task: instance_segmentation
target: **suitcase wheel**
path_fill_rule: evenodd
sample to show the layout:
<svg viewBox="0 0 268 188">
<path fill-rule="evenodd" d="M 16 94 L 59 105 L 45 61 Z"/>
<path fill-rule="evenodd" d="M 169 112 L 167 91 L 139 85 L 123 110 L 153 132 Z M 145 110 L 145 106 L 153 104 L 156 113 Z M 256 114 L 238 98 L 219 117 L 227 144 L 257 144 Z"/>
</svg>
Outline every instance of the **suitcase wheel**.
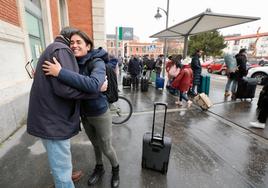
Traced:
<svg viewBox="0 0 268 188">
<path fill-rule="evenodd" d="M 162 174 L 166 174 L 168 169 L 168 163 L 165 162 L 163 165 L 162 172 Z"/>
<path fill-rule="evenodd" d="M 209 110 L 200 106 L 200 107 L 202 111 L 206 111 Z"/>
<path fill-rule="evenodd" d="M 141 163 L 142 167 L 142 168 L 146 168 L 146 164 L 145 159 L 142 159 L 142 165 Z"/>
</svg>

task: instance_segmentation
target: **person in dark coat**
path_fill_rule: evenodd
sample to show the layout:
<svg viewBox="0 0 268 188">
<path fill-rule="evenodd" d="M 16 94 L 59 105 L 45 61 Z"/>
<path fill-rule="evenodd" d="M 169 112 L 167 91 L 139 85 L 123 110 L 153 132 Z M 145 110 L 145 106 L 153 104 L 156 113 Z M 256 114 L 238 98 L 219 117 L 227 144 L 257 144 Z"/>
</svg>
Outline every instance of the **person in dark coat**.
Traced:
<svg viewBox="0 0 268 188">
<path fill-rule="evenodd" d="M 109 54 L 109 62 L 108 60 L 107 64 L 111 65 L 111 66 L 115 72 L 118 77 L 120 69 L 119 66 L 119 58 L 116 58 L 113 54 Z"/>
<path fill-rule="evenodd" d="M 250 122 L 251 126 L 255 128 L 260 128 L 264 129 L 265 127 L 268 115 L 268 77 L 266 77 L 262 80 L 262 84 L 264 84 L 264 85 L 260 93 L 257 105 L 257 113 L 258 115 L 257 120 L 259 121 L 254 122 Z"/>
<path fill-rule="evenodd" d="M 243 77 L 247 75 L 247 52 L 245 48 L 241 48 L 243 49 L 240 49 L 239 53 L 235 55 L 237 66 L 236 76 L 235 76 L 237 80 L 237 82 L 241 81 Z M 236 93 L 233 93 L 231 97 L 233 98 L 231 99 L 236 99 Z"/>
<path fill-rule="evenodd" d="M 156 77 L 160 77 L 160 75 L 162 71 L 162 67 L 164 59 L 164 55 L 160 54 L 156 60 L 155 63 L 155 68 L 154 68 L 156 73 Z"/>
<path fill-rule="evenodd" d="M 52 58 L 55 57 L 62 62 L 62 67 L 69 71 L 78 72 L 79 70 L 77 63 L 72 51 L 69 47 L 71 33 L 78 30 L 68 27 L 62 30 L 59 36 L 56 37 L 55 41 L 46 48 L 40 57 L 36 68 L 34 80 L 31 88 L 27 122 L 27 131 L 29 134 L 40 138 L 46 150 L 48 157 L 50 169 L 54 179 L 54 183 L 56 188 L 62 187 L 75 188 L 72 179 L 72 164 L 70 146 L 70 138 L 77 134 L 80 130 L 80 99 L 95 98 L 100 89 L 97 87 L 91 87 L 91 90 L 87 93 L 79 91 L 78 90 L 64 84 L 55 77 L 46 77 L 42 69 L 42 65 L 46 59 L 52 62 Z"/>
<path fill-rule="evenodd" d="M 241 48 L 243 49 L 240 49 L 239 53 L 235 55 L 238 70 L 236 71 L 238 79 L 239 80 L 240 80 L 245 76 L 247 75 L 247 52 L 245 48 Z"/>
<path fill-rule="evenodd" d="M 138 88 L 139 81 L 139 77 L 141 73 L 141 70 L 143 66 L 142 63 L 136 55 L 134 55 L 130 60 L 128 66 L 128 71 L 131 76 L 133 88 Z"/>
<path fill-rule="evenodd" d="M 200 57 L 201 57 L 203 51 L 198 49 L 198 50 L 195 51 L 195 53 L 192 58 L 191 62 L 191 66 L 193 73 L 193 84 L 191 90 L 190 94 L 191 93 L 193 95 L 197 95 L 197 91 L 196 91 L 199 86 L 200 86 L 201 82 L 201 77 L 202 69 L 200 61 Z"/>
<path fill-rule="evenodd" d="M 151 78 L 149 80 L 150 84 L 152 80 L 151 79 L 152 71 L 154 70 L 155 66 L 155 61 L 154 56 L 155 55 L 151 54 L 147 64 L 147 70 L 149 73 L 148 77 Z"/>
</svg>

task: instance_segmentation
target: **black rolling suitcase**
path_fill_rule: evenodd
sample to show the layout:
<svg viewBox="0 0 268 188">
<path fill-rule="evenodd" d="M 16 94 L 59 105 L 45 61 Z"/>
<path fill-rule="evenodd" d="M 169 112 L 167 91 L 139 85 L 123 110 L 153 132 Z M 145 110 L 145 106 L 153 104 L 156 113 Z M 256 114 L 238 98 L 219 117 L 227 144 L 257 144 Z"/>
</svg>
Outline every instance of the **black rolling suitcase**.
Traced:
<svg viewBox="0 0 268 188">
<path fill-rule="evenodd" d="M 123 84 L 122 82 L 123 88 L 128 87 L 130 88 L 131 86 L 131 76 L 129 75 L 124 75 L 123 78 Z"/>
<path fill-rule="evenodd" d="M 146 76 L 142 76 L 141 79 L 141 91 L 143 92 L 147 92 L 149 87 L 149 80 Z"/>
<path fill-rule="evenodd" d="M 143 139 L 142 161 L 142 168 L 146 168 L 162 172 L 163 174 L 167 174 L 169 159 L 171 147 L 171 138 L 166 136 L 164 136 L 165 129 L 165 125 L 167 108 L 167 104 L 165 103 L 156 103 L 158 102 L 154 103 L 154 108 L 153 123 L 152 132 L 148 132 L 144 134 Z M 165 108 L 164 121 L 163 125 L 162 136 L 159 134 L 155 134 L 154 132 L 155 120 L 155 115 L 156 107 L 159 105 L 163 105 Z"/>
<path fill-rule="evenodd" d="M 242 79 L 238 81 L 238 85 L 236 94 L 236 98 L 239 99 L 248 99 L 248 98 L 252 100 L 255 96 L 255 93 L 257 85 L 257 79 L 253 78 L 243 77 Z"/>
</svg>

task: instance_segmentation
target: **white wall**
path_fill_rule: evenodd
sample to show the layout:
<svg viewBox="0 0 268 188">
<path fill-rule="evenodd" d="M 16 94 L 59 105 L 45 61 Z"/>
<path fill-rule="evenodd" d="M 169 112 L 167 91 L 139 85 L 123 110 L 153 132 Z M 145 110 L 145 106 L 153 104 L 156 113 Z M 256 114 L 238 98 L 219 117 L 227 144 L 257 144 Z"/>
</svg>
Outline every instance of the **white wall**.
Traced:
<svg viewBox="0 0 268 188">
<path fill-rule="evenodd" d="M 105 18 L 105 0 L 92 0 L 92 6 L 93 32 L 94 46 L 96 47 L 100 47 L 100 46 L 106 49 L 106 43 Z"/>
<path fill-rule="evenodd" d="M 6 139 L 17 129 L 25 123 L 28 105 L 28 100 L 29 92 L 32 81 L 28 77 L 24 67 L 29 56 L 29 52 L 30 50 L 27 46 L 25 41 L 27 41 L 27 33 L 25 33 L 23 27 L 18 27 L 8 23 L 0 20 L 0 86 L 0 143 Z M 19 8 L 21 2 L 23 2 L 19 0 Z M 19 11 L 20 13 L 23 11 Z"/>
</svg>

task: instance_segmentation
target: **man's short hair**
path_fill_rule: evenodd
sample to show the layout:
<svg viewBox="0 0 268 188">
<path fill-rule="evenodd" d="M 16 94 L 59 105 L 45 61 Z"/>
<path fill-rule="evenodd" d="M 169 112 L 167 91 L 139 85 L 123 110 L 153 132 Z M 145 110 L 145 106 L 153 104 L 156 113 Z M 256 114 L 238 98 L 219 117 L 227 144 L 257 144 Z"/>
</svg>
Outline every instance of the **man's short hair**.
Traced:
<svg viewBox="0 0 268 188">
<path fill-rule="evenodd" d="M 246 53 L 247 49 L 245 48 L 241 48 L 243 49 L 240 49 L 239 53 Z"/>
<path fill-rule="evenodd" d="M 195 53 L 199 53 L 202 52 L 200 53 L 204 52 L 200 49 L 196 49 Z"/>
<path fill-rule="evenodd" d="M 73 33 L 78 31 L 78 29 L 71 27 L 67 26 L 69 27 L 65 27 L 61 30 L 60 35 L 61 35 L 66 39 L 69 41 L 70 41 L 71 36 Z"/>
</svg>

